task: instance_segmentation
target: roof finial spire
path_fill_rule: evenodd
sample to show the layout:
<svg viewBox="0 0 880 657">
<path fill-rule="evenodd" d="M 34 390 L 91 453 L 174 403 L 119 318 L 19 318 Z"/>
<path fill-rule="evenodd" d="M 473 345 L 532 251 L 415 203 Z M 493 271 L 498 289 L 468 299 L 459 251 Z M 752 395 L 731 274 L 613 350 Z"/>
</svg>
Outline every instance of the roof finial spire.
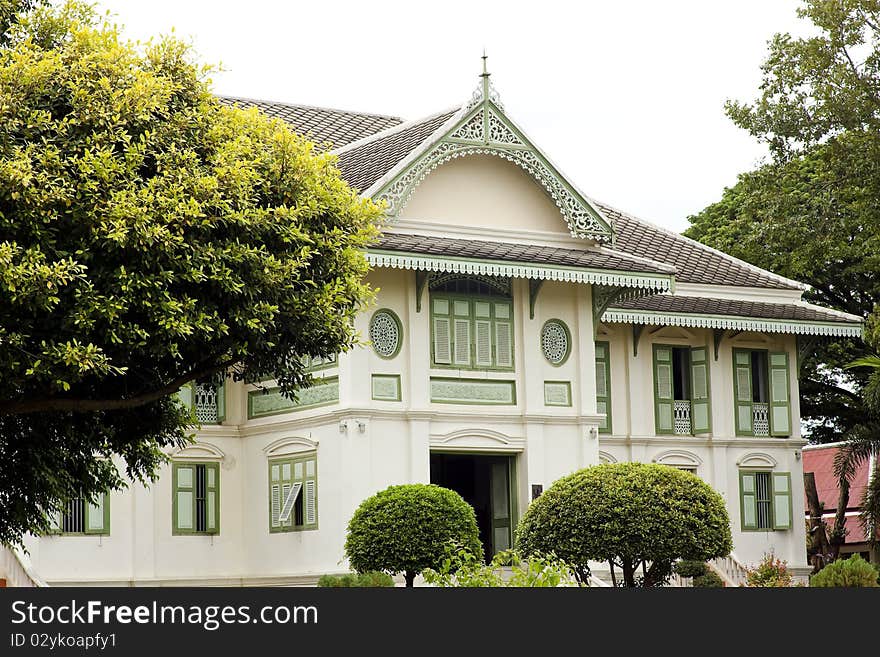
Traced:
<svg viewBox="0 0 880 657">
<path fill-rule="evenodd" d="M 487 68 L 487 55 L 484 47 L 482 57 L 483 67 L 483 71 L 480 77 L 482 78 L 482 96 L 485 101 L 489 99 L 489 75 Z"/>
<path fill-rule="evenodd" d="M 487 57 L 486 50 L 484 47 L 482 56 L 483 64 L 483 70 L 481 76 L 482 77 L 487 77 L 491 74 L 488 73 L 487 66 Z"/>
</svg>

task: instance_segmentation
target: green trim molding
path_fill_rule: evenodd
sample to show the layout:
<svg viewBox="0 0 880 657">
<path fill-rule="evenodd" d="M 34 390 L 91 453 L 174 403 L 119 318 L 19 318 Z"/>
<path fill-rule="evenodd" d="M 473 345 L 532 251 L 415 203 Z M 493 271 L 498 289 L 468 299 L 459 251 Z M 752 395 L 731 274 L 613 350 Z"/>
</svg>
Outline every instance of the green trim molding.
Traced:
<svg viewBox="0 0 880 657">
<path fill-rule="evenodd" d="M 466 379 L 439 377 L 430 377 L 431 402 L 436 403 L 478 405 L 516 405 L 515 381 L 511 381 L 484 379 Z"/>
<path fill-rule="evenodd" d="M 284 397 L 278 387 L 270 388 L 267 393 L 259 390 L 248 392 L 248 419 L 252 419 L 290 412 L 300 411 L 322 406 L 336 404 L 339 400 L 339 381 L 337 376 L 332 376 L 321 380 L 311 387 L 298 391 L 296 402 Z"/>
<path fill-rule="evenodd" d="M 632 311 L 609 309 L 602 316 L 602 322 L 608 323 L 636 324 L 662 326 L 677 326 L 689 328 L 705 328 L 760 332 L 831 336 L 861 338 L 863 326 L 854 324 L 782 320 L 714 315 L 699 315 L 679 314 L 645 311 Z"/>
<path fill-rule="evenodd" d="M 568 381 L 544 381 L 544 402 L 546 406 L 567 407 L 572 407 L 571 383 Z"/>
<path fill-rule="evenodd" d="M 591 269 L 485 259 L 472 259 L 441 256 L 432 256 L 394 251 L 378 250 L 369 250 L 366 255 L 369 264 L 375 267 L 384 267 L 402 269 L 508 277 L 547 280 L 640 288 L 660 292 L 670 292 L 673 286 L 673 277 L 669 275 L 626 272 L 613 270 Z"/>
<path fill-rule="evenodd" d="M 399 374 L 372 374 L 371 379 L 371 396 L 372 400 L 381 401 L 402 402 L 401 377 Z"/>
</svg>

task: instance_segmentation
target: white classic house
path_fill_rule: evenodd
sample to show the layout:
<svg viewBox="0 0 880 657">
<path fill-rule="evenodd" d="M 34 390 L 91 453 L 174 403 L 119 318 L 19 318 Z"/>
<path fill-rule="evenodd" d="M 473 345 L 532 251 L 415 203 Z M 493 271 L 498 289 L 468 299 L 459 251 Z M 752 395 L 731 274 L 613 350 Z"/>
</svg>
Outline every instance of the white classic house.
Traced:
<svg viewBox="0 0 880 657">
<path fill-rule="evenodd" d="M 195 444 L 177 452 L 154 485 L 110 493 L 98 507 L 72 502 L 56 534 L 28 540 L 34 570 L 52 585 L 259 584 L 309 583 L 319 574 L 346 570 L 343 549 L 347 522 L 362 499 L 394 483 L 431 482 L 455 489 L 474 506 L 487 552 L 509 548 L 516 522 L 532 499 L 562 475 L 600 462 L 655 462 L 690 470 L 715 488 L 727 501 L 738 562 L 754 563 L 770 550 L 794 567 L 806 569 L 797 363 L 818 338 L 861 335 L 861 319 L 801 301 L 805 285 L 760 269 L 591 199 L 565 177 L 506 113 L 485 72 L 469 103 L 416 121 L 280 103 L 232 99 L 223 102 L 259 107 L 334 151 L 345 178 L 364 195 L 387 202 L 390 226 L 367 256 L 373 267 L 368 281 L 379 290 L 376 306 L 357 320 L 370 345 L 312 365 L 319 380 L 293 403 L 270 390 L 232 381 L 183 391 L 202 423 Z"/>
</svg>

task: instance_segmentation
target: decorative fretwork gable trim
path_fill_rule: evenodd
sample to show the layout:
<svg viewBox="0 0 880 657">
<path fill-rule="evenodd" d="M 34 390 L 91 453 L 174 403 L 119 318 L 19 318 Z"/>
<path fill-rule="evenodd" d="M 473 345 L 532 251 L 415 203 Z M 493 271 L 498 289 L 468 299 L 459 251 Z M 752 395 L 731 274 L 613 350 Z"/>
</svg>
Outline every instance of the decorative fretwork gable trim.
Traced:
<svg viewBox="0 0 880 657">
<path fill-rule="evenodd" d="M 671 291 L 673 280 L 672 275 L 652 274 L 581 268 L 570 268 L 559 266 L 484 260 L 476 260 L 437 256 L 429 256 L 372 250 L 367 253 L 367 260 L 373 266 L 424 271 L 496 276 L 542 280 L 550 280 L 644 289 L 649 290 L 651 294 Z"/>
<path fill-rule="evenodd" d="M 604 312 L 601 319 L 605 323 L 614 323 L 662 326 L 675 326 L 691 328 L 704 328 L 774 333 L 862 338 L 862 325 L 825 322 L 817 322 L 709 315 L 691 315 L 610 309 Z"/>
<path fill-rule="evenodd" d="M 439 166 L 460 157 L 472 155 L 490 155 L 502 158 L 520 167 L 541 185 L 562 214 L 572 236 L 609 244 L 614 234 L 611 225 L 601 212 L 579 192 L 505 114 L 495 91 L 486 76 L 471 101 L 460 110 L 455 121 L 442 127 L 404 160 L 364 193 L 378 201 L 386 201 L 389 216 L 397 216 L 408 203 L 419 184 Z"/>
</svg>

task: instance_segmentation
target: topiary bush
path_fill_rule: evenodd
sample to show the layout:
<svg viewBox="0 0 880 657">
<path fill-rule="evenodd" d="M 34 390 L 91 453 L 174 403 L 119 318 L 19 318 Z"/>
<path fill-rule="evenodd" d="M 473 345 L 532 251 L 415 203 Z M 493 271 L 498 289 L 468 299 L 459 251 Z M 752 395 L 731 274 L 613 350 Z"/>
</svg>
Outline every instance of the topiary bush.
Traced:
<svg viewBox="0 0 880 657">
<path fill-rule="evenodd" d="M 724 582 L 720 576 L 712 570 L 706 569 L 704 574 L 694 577 L 692 584 L 694 588 L 721 588 L 725 586 Z"/>
<path fill-rule="evenodd" d="M 363 501 L 350 520 L 345 545 L 345 552 L 353 569 L 359 572 L 380 571 L 392 574 L 403 573 L 408 587 L 412 587 L 416 575 L 426 568 L 439 569 L 452 544 L 481 558 L 483 554 L 474 510 L 457 492 L 434 485 L 409 484 L 390 487 Z"/>
<path fill-rule="evenodd" d="M 622 570 L 624 586 L 636 586 L 638 570 L 645 568 L 645 574 L 638 582 L 644 586 L 662 585 L 672 573 L 672 565 L 679 559 L 704 561 L 729 554 L 732 547 L 729 519 L 722 497 L 694 475 L 668 466 L 651 464 L 624 463 L 599 465 L 581 470 L 558 480 L 529 506 L 517 530 L 515 547 L 526 558 L 533 554 L 554 554 L 574 569 L 581 584 L 589 578 L 589 560 L 606 561 Z"/>
<path fill-rule="evenodd" d="M 878 571 L 876 567 L 864 560 L 858 554 L 844 560 L 838 560 L 827 565 L 818 573 L 810 577 L 810 587 L 878 587 Z"/>
<path fill-rule="evenodd" d="M 766 555 L 755 569 L 748 569 L 747 584 L 750 587 L 790 587 L 794 585 L 794 581 L 793 576 L 787 568 L 787 561 L 777 559 L 772 552 Z"/>
<path fill-rule="evenodd" d="M 317 582 L 317 587 L 330 587 L 334 588 L 349 587 L 394 587 L 394 581 L 392 577 L 386 573 L 372 571 L 363 573 L 349 573 L 341 575 L 322 575 Z"/>
</svg>

